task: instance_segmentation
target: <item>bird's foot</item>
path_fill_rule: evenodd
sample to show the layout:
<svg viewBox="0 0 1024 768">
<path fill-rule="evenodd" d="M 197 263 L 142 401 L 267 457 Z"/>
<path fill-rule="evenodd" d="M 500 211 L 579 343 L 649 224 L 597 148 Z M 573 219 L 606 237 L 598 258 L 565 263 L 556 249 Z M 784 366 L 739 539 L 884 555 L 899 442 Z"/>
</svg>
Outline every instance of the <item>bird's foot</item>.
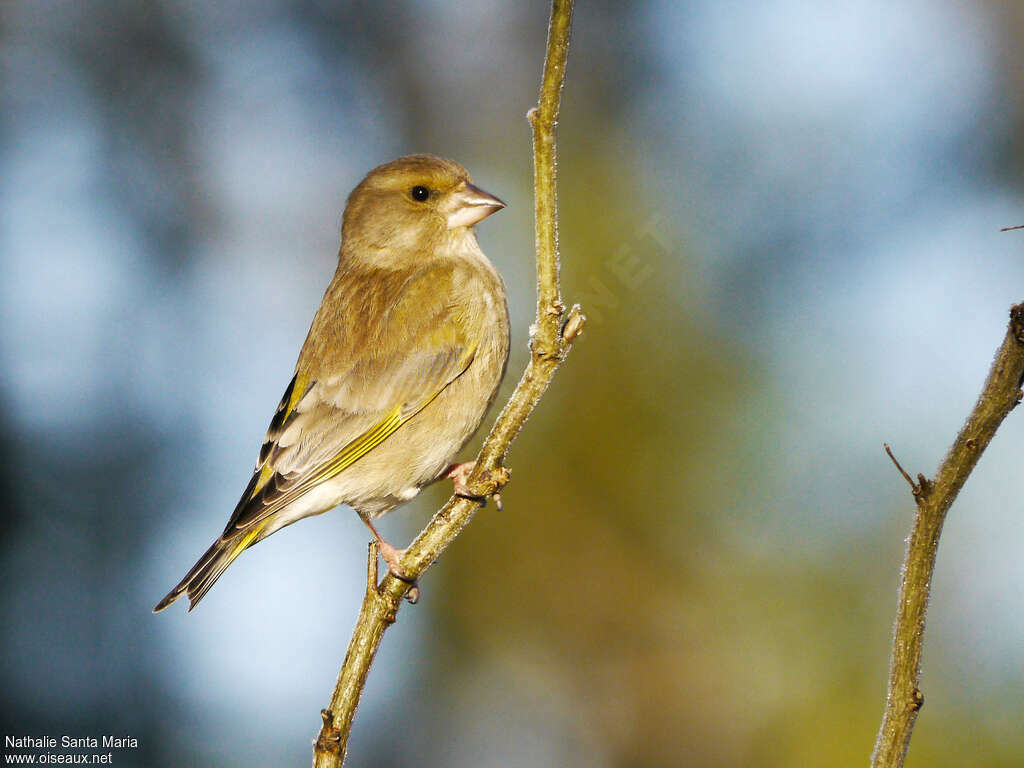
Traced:
<svg viewBox="0 0 1024 768">
<path fill-rule="evenodd" d="M 378 536 L 377 541 L 378 551 L 389 567 L 390 572 L 397 578 L 408 583 L 410 587 L 404 597 L 409 603 L 414 604 L 419 600 L 420 592 L 417 581 L 408 577 L 401 566 L 400 559 L 406 550 L 399 550 L 388 543 Z"/>
<path fill-rule="evenodd" d="M 475 467 L 476 463 L 475 461 L 452 464 L 446 471 L 445 477 L 453 481 L 454 491 L 455 495 L 467 498 L 479 500 L 481 497 L 473 494 L 466 484 L 466 480 Z"/>
<path fill-rule="evenodd" d="M 378 547 L 381 556 L 389 567 L 390 571 L 397 577 L 405 581 L 409 580 L 401 566 L 400 561 L 405 550 L 396 548 L 382 539 L 378 537 Z"/>
<path fill-rule="evenodd" d="M 508 471 L 503 468 L 498 469 L 499 476 L 495 478 L 496 482 L 495 489 L 492 493 L 482 495 L 473 493 L 466 484 L 467 478 L 475 468 L 476 461 L 451 465 L 446 471 L 445 477 L 453 481 L 454 493 L 457 496 L 480 502 L 482 506 L 486 506 L 488 498 L 493 497 L 496 507 L 500 512 L 503 508 L 501 496 L 499 490 L 508 480 Z"/>
</svg>

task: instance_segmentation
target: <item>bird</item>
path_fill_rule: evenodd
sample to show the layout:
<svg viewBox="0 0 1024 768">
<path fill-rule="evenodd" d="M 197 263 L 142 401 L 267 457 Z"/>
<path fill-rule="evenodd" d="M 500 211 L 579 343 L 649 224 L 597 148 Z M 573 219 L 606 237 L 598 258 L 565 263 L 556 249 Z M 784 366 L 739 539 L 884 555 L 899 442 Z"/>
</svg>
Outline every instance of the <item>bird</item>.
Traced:
<svg viewBox="0 0 1024 768">
<path fill-rule="evenodd" d="M 300 352 L 293 375 L 272 418 L 250 480 L 223 531 L 178 584 L 152 609 L 156 614 L 186 594 L 191 612 L 241 552 L 296 521 L 347 503 L 369 527 L 390 570 L 401 577 L 401 553 L 380 536 L 372 520 L 415 497 L 423 487 L 449 476 L 457 494 L 470 495 L 464 483 L 473 464 L 451 462 L 478 429 L 497 393 L 507 365 L 510 329 L 506 289 L 501 275 L 480 249 L 473 227 L 506 204 L 473 184 L 467 169 L 453 161 L 421 153 L 401 157 L 372 169 L 350 194 L 344 210 L 338 264 Z"/>
</svg>

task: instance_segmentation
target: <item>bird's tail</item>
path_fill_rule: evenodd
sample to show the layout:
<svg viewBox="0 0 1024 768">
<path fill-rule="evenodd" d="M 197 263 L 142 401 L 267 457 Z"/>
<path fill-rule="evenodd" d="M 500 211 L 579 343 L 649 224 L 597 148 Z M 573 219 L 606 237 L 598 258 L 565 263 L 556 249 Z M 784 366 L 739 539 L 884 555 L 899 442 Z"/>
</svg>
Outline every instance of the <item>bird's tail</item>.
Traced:
<svg viewBox="0 0 1024 768">
<path fill-rule="evenodd" d="M 216 540 L 186 575 L 153 609 L 154 613 L 160 612 L 174 602 L 183 594 L 187 594 L 190 602 L 189 611 L 193 609 L 212 587 L 217 580 L 237 557 L 247 548 L 258 541 L 265 525 L 257 525 L 252 528 L 229 537 L 225 534 Z"/>
</svg>

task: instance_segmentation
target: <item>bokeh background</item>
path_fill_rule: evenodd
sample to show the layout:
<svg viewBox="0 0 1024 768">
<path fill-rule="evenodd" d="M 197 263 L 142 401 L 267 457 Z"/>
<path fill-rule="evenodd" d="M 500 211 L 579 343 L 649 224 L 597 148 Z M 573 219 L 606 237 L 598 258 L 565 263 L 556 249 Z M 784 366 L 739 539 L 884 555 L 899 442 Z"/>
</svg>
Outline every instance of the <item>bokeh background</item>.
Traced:
<svg viewBox="0 0 1024 768">
<path fill-rule="evenodd" d="M 908 489 L 881 450 L 887 440 L 909 471 L 932 473 L 975 399 L 1014 302 L 1024 300 L 1024 234 L 997 231 L 1024 221 L 1024 3 L 937 0 L 579 3 L 559 134 L 564 295 L 589 311 L 588 329 L 512 451 L 504 512 L 486 508 L 424 580 L 422 600 L 387 634 L 356 722 L 349 763 L 364 766 L 865 766 L 881 716 L 900 562 L 913 508 Z M 149 611 L 215 537 L 235 504 L 333 267 L 345 196 L 368 169 L 401 153 L 427 151 L 456 158 L 510 207 L 479 227 L 479 240 L 508 280 L 515 333 L 506 396 L 523 367 L 533 299 L 531 154 L 525 112 L 536 100 L 549 9 L 544 3 L 352 3 L 275 0 L 5 0 L 0 6 L 0 578 L 2 735 L 134 736 L 140 747 L 114 753 L 118 766 L 305 766 L 364 590 L 366 530 L 347 509 L 305 521 L 243 555 L 195 613 Z M 908 766 L 1020 766 L 1024 760 L 1024 471 L 1024 414 L 1010 416 L 951 512 L 939 554 L 925 654 L 924 706 L 911 747 Z M 439 486 L 382 522 L 391 541 L 409 541 L 451 489 Z"/>
</svg>

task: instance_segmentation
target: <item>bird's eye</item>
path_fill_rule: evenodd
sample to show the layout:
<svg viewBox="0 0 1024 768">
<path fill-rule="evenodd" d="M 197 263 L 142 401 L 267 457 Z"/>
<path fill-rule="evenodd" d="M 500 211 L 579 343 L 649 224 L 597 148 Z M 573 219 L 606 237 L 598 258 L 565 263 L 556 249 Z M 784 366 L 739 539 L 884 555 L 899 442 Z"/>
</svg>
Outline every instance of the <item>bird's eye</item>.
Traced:
<svg viewBox="0 0 1024 768">
<path fill-rule="evenodd" d="M 416 201 L 421 202 L 425 201 L 430 197 L 430 192 L 428 188 L 421 185 L 417 185 L 412 188 L 410 193 L 412 198 Z"/>
</svg>

